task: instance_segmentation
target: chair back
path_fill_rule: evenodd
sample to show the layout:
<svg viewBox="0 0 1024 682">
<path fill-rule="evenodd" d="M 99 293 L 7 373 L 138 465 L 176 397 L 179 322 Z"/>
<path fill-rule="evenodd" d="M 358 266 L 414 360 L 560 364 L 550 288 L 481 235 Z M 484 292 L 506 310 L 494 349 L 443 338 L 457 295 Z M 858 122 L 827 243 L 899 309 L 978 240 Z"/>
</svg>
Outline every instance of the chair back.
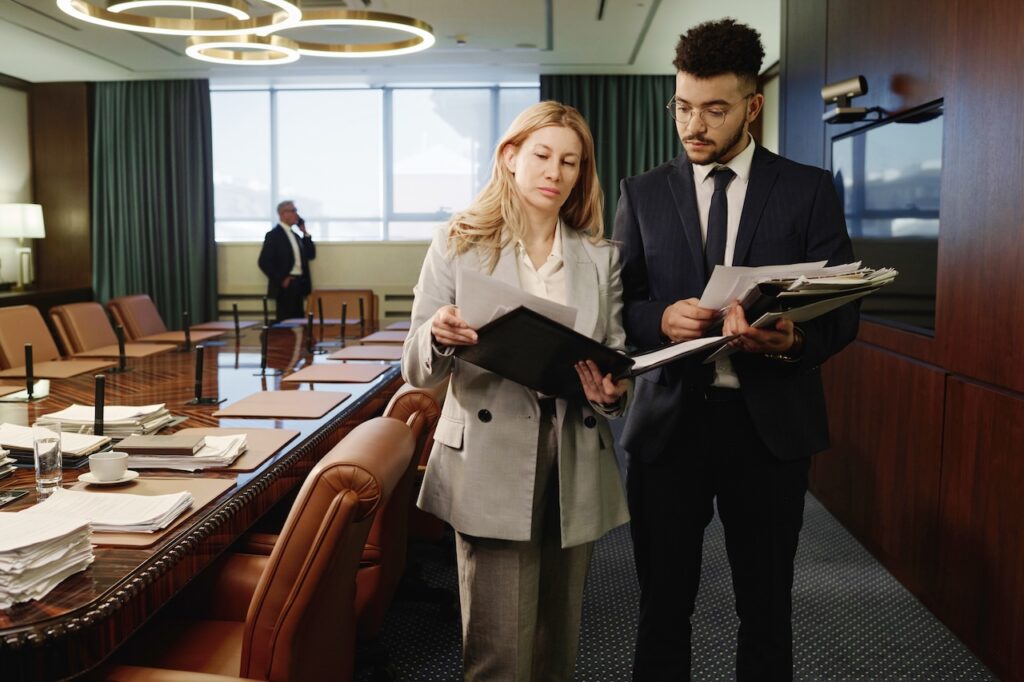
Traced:
<svg viewBox="0 0 1024 682">
<path fill-rule="evenodd" d="M 319 318 L 319 301 L 322 301 L 325 320 L 329 318 L 340 319 L 343 303 L 347 304 L 347 320 L 358 320 L 358 324 L 362 327 L 361 332 L 369 333 L 374 331 L 379 316 L 377 301 L 377 297 L 371 289 L 316 288 L 312 291 L 307 299 L 307 314 L 312 313 L 315 320 Z M 360 317 L 360 303 L 362 303 L 362 317 Z"/>
<path fill-rule="evenodd" d="M 432 448 L 434 430 L 440 415 L 440 409 L 446 395 L 449 381 L 445 380 L 439 384 L 429 388 L 416 388 L 406 383 L 395 393 L 384 410 L 383 415 L 407 421 L 414 412 L 420 412 L 420 419 L 425 422 L 425 427 L 417 438 L 417 461 L 419 466 L 426 466 Z"/>
<path fill-rule="evenodd" d="M 388 501 L 403 474 L 416 444 L 409 426 L 395 419 L 375 418 L 357 426 L 312 469 L 301 488 L 255 590 L 248 611 L 242 645 L 240 676 L 270 680 L 351 679 L 353 674 L 355 627 L 354 609 L 356 574 L 369 528 L 377 511 Z"/>
<path fill-rule="evenodd" d="M 25 366 L 25 343 L 31 343 L 33 348 L 33 363 L 60 359 L 60 353 L 44 320 L 37 308 L 29 305 L 20 306 L 0 307 L 0 369 L 6 369 Z"/>
<path fill-rule="evenodd" d="M 378 513 L 371 527 L 364 550 L 363 563 L 357 576 L 357 590 L 356 609 L 360 639 L 369 639 L 378 635 L 405 569 L 408 545 L 410 508 L 415 502 L 414 492 L 420 453 L 424 442 L 432 433 L 441 411 L 432 393 L 405 384 L 394 396 L 385 410 L 384 416 L 403 421 L 411 428 L 415 441 L 415 447 L 393 496 Z"/>
<path fill-rule="evenodd" d="M 50 309 L 51 321 L 67 354 L 73 354 L 116 344 L 117 337 L 106 313 L 101 305 L 95 302 L 84 302 L 56 306 Z"/>
<path fill-rule="evenodd" d="M 116 323 L 123 326 L 127 340 L 133 340 L 152 335 L 166 332 L 167 328 L 151 298 L 144 294 L 113 298 L 106 304 Z"/>
</svg>

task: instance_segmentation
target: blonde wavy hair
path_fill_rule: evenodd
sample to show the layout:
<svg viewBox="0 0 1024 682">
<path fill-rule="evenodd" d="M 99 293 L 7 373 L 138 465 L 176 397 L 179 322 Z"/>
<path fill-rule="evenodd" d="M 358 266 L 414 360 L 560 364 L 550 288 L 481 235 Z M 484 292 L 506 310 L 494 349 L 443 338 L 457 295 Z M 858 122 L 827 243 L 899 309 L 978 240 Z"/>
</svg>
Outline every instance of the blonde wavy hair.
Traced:
<svg viewBox="0 0 1024 682">
<path fill-rule="evenodd" d="M 522 238 L 526 231 L 526 222 L 513 174 L 504 163 L 503 154 L 508 146 L 518 147 L 536 130 L 550 126 L 563 126 L 576 132 L 582 143 L 582 152 L 577 180 L 560 212 L 561 219 L 567 226 L 586 235 L 595 243 L 603 241 L 603 194 L 596 171 L 593 136 L 585 120 L 575 108 L 553 101 L 543 101 L 526 109 L 515 118 L 496 148 L 490 179 L 468 208 L 453 215 L 449 222 L 448 248 L 459 255 L 475 246 L 483 251 L 485 264 L 493 271 L 502 250 L 510 241 Z"/>
</svg>

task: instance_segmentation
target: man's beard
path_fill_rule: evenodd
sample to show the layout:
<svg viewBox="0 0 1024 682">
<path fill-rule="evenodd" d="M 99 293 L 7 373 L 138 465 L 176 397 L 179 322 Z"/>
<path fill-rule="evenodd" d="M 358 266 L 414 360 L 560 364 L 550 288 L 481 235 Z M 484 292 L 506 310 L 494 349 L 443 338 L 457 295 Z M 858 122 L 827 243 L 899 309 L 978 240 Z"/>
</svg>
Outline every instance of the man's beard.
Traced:
<svg viewBox="0 0 1024 682">
<path fill-rule="evenodd" d="M 742 123 L 738 128 L 736 134 L 724 145 L 718 148 L 707 160 L 699 162 L 691 157 L 687 151 L 688 159 L 693 163 L 700 165 L 705 165 L 719 162 L 720 159 L 734 148 L 740 141 L 746 133 L 745 127 Z M 684 139 L 702 142 L 710 142 L 706 138 L 698 136 L 692 136 Z"/>
</svg>

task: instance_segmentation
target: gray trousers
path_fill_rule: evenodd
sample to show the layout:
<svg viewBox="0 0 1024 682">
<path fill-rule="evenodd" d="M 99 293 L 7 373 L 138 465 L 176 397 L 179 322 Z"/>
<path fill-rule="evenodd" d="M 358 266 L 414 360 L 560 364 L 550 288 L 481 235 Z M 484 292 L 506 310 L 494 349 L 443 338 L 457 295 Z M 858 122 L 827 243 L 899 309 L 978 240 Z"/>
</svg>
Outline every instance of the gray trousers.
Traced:
<svg viewBox="0 0 1024 682">
<path fill-rule="evenodd" d="M 476 682 L 526 682 L 569 681 L 573 673 L 578 645 L 584 582 L 594 543 L 562 549 L 558 500 L 557 459 L 557 433 L 552 409 L 542 401 L 531 540 L 524 542 L 483 538 L 455 533 L 463 630 L 464 679 Z"/>
</svg>

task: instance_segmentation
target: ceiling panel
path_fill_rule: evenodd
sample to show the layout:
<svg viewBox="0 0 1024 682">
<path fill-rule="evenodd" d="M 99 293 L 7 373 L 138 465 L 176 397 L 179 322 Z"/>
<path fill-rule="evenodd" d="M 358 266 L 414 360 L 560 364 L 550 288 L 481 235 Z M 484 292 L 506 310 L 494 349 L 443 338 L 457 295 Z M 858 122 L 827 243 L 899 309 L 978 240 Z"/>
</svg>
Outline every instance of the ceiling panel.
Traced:
<svg viewBox="0 0 1024 682">
<path fill-rule="evenodd" d="M 340 59 L 305 57 L 293 64 L 274 67 L 217 66 L 190 59 L 184 55 L 185 38 L 134 33 L 85 24 L 61 13 L 54 0 L 0 0 L 0 72 L 32 82 L 68 80 L 106 80 L 208 77 L 224 83 L 270 83 L 491 82 L 535 81 L 539 73 L 672 73 L 673 48 L 679 34 L 699 21 L 730 15 L 761 30 L 767 53 L 765 67 L 778 60 L 780 0 L 605 0 L 603 19 L 597 19 L 598 0 L 373 0 L 369 9 L 411 15 L 433 25 L 438 43 L 426 52 L 392 58 Z M 308 0 L 308 6 L 337 5 L 337 0 Z M 346 0 L 350 8 L 363 8 L 362 0 Z"/>
</svg>

